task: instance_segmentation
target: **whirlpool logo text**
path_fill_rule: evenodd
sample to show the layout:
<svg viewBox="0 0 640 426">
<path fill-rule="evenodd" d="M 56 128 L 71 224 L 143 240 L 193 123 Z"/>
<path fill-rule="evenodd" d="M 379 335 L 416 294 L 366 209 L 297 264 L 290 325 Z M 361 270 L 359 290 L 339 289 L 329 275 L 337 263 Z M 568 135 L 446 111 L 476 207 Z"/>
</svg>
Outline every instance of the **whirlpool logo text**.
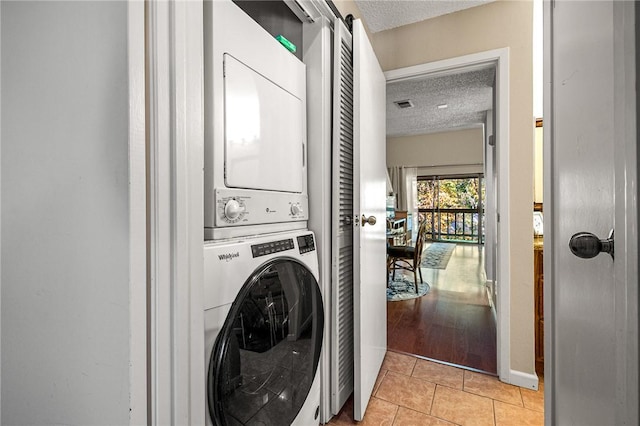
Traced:
<svg viewBox="0 0 640 426">
<path fill-rule="evenodd" d="M 225 261 L 229 261 L 235 258 L 238 258 L 239 256 L 239 252 L 234 252 L 236 253 L 232 253 L 222 254 L 218 255 L 220 261 L 225 260 Z"/>
</svg>

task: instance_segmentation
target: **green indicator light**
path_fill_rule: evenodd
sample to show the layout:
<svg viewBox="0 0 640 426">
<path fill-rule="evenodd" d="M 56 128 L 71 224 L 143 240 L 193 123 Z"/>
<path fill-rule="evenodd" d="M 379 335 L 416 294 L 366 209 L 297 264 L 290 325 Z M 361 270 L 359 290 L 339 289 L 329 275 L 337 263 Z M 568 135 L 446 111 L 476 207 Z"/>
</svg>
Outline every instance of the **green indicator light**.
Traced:
<svg viewBox="0 0 640 426">
<path fill-rule="evenodd" d="M 295 53 L 297 49 L 296 46 L 282 35 L 277 35 L 276 38 L 284 47 L 293 53 Z"/>
</svg>

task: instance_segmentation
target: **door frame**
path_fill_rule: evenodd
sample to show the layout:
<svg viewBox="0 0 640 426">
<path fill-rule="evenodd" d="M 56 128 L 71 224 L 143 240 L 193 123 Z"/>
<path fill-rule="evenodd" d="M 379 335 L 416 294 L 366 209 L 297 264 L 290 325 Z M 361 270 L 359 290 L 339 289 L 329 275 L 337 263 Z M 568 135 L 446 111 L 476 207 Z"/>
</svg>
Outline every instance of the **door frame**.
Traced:
<svg viewBox="0 0 640 426">
<path fill-rule="evenodd" d="M 498 223 L 498 234 L 497 245 L 498 249 L 496 279 L 498 284 L 497 311 L 497 370 L 500 381 L 530 388 L 537 388 L 537 376 L 511 370 L 510 331 L 510 273 L 511 267 L 509 233 L 509 144 L 509 48 L 507 47 L 397 69 L 385 72 L 387 83 L 421 78 L 426 76 L 443 75 L 458 73 L 462 70 L 468 71 L 493 66 L 496 70 L 496 99 L 494 107 L 496 122 L 494 132 L 496 144 L 498 165 L 497 173 L 498 179 L 498 187 L 496 192 Z"/>
<path fill-rule="evenodd" d="M 204 151 L 203 80 L 203 2 L 171 1 L 145 3 L 146 33 L 146 86 L 147 134 L 147 247 L 148 277 L 147 312 L 148 424 L 205 424 L 205 366 L 203 284 L 204 262 L 203 257 L 204 225 L 203 183 Z"/>
<path fill-rule="evenodd" d="M 130 363 L 129 367 L 130 381 L 130 408 L 129 425 L 148 424 L 147 409 L 148 396 L 147 387 L 149 377 L 147 367 L 147 312 L 146 308 L 147 294 L 147 260 L 146 157 L 145 102 L 145 11 L 143 2 L 127 1 L 128 18 L 127 29 L 129 112 L 129 127 L 128 140 L 129 162 L 129 240 L 130 302 L 129 306 L 130 324 Z"/>
</svg>

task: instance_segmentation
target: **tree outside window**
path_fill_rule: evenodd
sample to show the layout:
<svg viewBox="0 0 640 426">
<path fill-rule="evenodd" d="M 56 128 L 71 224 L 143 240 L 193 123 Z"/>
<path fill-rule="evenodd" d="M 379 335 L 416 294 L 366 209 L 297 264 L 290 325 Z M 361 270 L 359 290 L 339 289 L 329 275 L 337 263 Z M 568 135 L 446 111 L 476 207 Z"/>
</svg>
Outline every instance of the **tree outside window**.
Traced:
<svg viewBox="0 0 640 426">
<path fill-rule="evenodd" d="M 484 205 L 479 206 L 484 200 L 484 183 L 481 175 L 450 177 L 431 176 L 418 178 L 418 204 L 421 220 L 427 220 L 427 229 L 433 240 L 448 240 L 477 242 L 480 234 L 481 238 L 484 233 L 482 217 L 484 210 Z"/>
</svg>

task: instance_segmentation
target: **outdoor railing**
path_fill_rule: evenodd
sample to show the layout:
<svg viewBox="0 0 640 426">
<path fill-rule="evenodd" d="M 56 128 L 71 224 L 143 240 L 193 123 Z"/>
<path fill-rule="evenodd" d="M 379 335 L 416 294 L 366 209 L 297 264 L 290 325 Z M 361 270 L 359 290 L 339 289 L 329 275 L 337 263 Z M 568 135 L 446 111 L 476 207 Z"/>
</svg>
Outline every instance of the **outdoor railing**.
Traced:
<svg viewBox="0 0 640 426">
<path fill-rule="evenodd" d="M 479 243 L 479 237 L 483 237 L 484 231 L 483 220 L 484 212 L 477 209 L 427 209 L 419 208 L 419 215 L 420 221 L 427 220 L 427 233 L 431 240 L 436 241 L 450 241 Z"/>
</svg>

